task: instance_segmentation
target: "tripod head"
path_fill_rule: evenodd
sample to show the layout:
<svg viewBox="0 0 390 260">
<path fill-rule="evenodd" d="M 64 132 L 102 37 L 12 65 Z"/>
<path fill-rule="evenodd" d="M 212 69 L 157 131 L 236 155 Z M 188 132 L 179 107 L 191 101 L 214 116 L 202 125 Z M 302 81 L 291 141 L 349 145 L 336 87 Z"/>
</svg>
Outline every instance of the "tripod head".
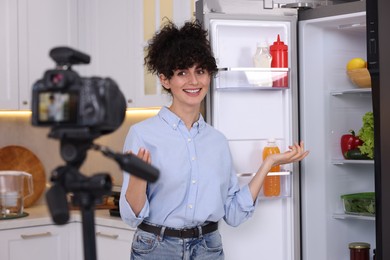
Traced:
<svg viewBox="0 0 390 260">
<path fill-rule="evenodd" d="M 71 137 L 62 135 L 60 150 L 62 158 L 66 161 L 66 165 L 57 167 L 52 173 L 51 179 L 53 185 L 46 194 L 46 197 L 53 220 L 56 224 L 66 224 L 69 219 L 69 212 L 66 194 L 71 191 L 74 194 L 72 204 L 84 208 L 93 208 L 95 204 L 101 203 L 103 195 L 107 195 L 111 192 L 112 184 L 110 175 L 105 173 L 101 173 L 88 177 L 80 173 L 79 169 L 86 158 L 87 151 L 90 149 L 101 151 L 103 155 L 115 160 L 122 170 L 148 181 L 153 182 L 157 180 L 159 175 L 159 170 L 131 154 L 124 154 L 116 153 L 108 148 L 93 143 L 93 138 L 77 138 L 74 136 L 84 136 L 76 134 Z M 48 136 L 58 134 L 53 132 Z"/>
</svg>

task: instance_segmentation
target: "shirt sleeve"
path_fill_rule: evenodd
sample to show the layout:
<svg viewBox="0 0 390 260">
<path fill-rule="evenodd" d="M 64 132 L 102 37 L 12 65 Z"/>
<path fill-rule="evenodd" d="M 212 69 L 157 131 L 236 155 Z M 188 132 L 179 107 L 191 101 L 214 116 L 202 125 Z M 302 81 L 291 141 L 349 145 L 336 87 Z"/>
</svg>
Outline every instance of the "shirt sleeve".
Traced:
<svg viewBox="0 0 390 260">
<path fill-rule="evenodd" d="M 224 219 L 226 223 L 232 226 L 237 226 L 244 222 L 252 216 L 254 212 L 257 201 L 253 202 L 252 196 L 248 184 L 244 185 L 240 189 L 238 181 L 238 178 L 232 166 L 229 189 L 228 193 L 228 197 L 225 204 L 225 214 Z"/>
<path fill-rule="evenodd" d="M 123 180 L 120 197 L 119 206 L 120 211 L 120 215 L 123 221 L 130 226 L 134 228 L 138 226 L 142 222 L 144 218 L 148 217 L 149 213 L 149 202 L 147 199 L 141 211 L 137 217 L 128 202 L 125 196 L 129 181 L 131 177 L 129 173 L 123 171 Z M 123 152 L 127 152 L 131 151 L 136 154 L 140 147 L 144 147 L 142 141 L 138 137 L 134 129 L 130 128 L 129 132 L 127 135 L 124 146 Z"/>
</svg>

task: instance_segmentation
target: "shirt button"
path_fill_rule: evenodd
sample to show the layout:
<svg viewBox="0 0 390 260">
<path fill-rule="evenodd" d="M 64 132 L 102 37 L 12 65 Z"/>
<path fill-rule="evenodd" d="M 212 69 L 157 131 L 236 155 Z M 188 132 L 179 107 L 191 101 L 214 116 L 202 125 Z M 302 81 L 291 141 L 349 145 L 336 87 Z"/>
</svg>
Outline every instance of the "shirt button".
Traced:
<svg viewBox="0 0 390 260">
<path fill-rule="evenodd" d="M 193 162 L 194 161 L 196 160 L 196 159 L 195 155 L 194 157 L 191 158 Z"/>
<path fill-rule="evenodd" d="M 196 180 L 192 180 L 192 184 L 196 184 Z"/>
<path fill-rule="evenodd" d="M 187 141 L 190 142 L 191 142 L 191 138 L 188 138 Z"/>
<path fill-rule="evenodd" d="M 192 206 L 194 205 L 190 204 L 189 203 L 188 208 L 192 209 L 194 207 Z"/>
</svg>

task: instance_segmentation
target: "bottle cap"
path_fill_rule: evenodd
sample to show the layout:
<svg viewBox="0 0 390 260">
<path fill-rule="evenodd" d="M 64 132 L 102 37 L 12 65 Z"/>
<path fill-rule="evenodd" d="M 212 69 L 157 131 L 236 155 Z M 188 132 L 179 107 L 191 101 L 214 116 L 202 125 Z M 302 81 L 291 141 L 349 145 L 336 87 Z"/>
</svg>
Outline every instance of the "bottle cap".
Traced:
<svg viewBox="0 0 390 260">
<path fill-rule="evenodd" d="M 349 246 L 350 249 L 363 249 L 368 248 L 368 249 L 370 248 L 370 244 L 369 243 L 361 242 L 352 242 L 354 243 L 350 243 Z"/>
<path fill-rule="evenodd" d="M 270 143 L 276 143 L 276 139 L 274 138 L 269 138 L 268 141 Z"/>
<path fill-rule="evenodd" d="M 280 36 L 278 33 L 277 39 L 278 40 L 274 42 L 273 45 L 270 46 L 270 50 L 282 50 L 287 51 L 288 47 L 289 46 L 285 45 L 283 41 L 280 41 Z"/>
</svg>

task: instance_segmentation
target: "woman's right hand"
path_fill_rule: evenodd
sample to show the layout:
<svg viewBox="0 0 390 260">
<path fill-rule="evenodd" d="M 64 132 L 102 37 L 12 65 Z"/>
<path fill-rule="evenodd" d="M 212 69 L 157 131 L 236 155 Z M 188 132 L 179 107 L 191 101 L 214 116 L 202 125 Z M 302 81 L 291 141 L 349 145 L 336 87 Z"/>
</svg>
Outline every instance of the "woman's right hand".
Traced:
<svg viewBox="0 0 390 260">
<path fill-rule="evenodd" d="M 141 211 L 145 203 L 146 199 L 146 195 L 147 181 L 144 180 L 134 175 L 130 176 L 129 181 L 126 193 L 126 198 L 135 215 L 138 216 L 138 215 Z M 140 148 L 137 154 L 137 157 L 150 164 L 151 163 L 151 159 L 150 152 L 144 148 Z M 132 150 L 125 153 L 128 154 L 132 154 Z"/>
</svg>

